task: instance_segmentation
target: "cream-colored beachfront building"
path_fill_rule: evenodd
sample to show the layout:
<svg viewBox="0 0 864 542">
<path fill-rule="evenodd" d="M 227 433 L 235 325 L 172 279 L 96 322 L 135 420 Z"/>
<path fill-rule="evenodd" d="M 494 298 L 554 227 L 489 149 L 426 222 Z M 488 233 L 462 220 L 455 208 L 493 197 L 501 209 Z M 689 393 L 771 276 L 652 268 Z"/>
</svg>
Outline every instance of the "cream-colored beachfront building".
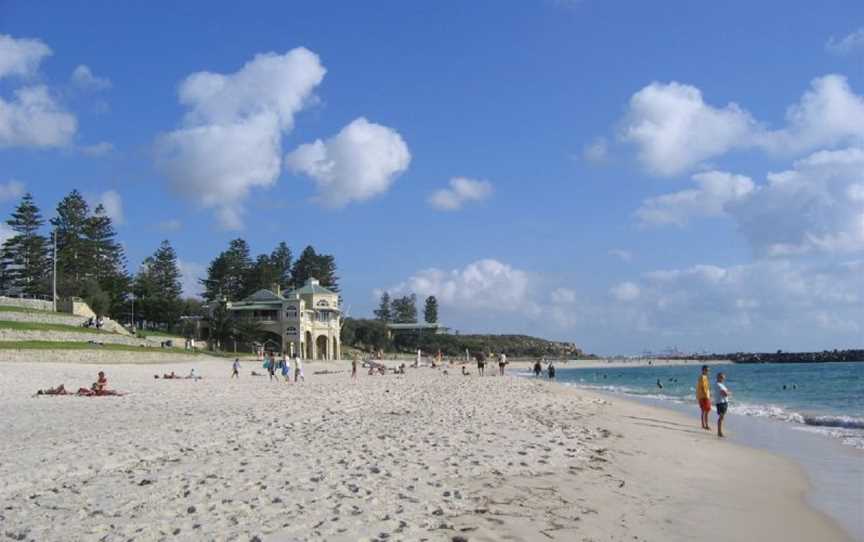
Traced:
<svg viewBox="0 0 864 542">
<path fill-rule="evenodd" d="M 279 292 L 265 289 L 259 290 L 244 300 L 237 302 L 226 302 L 226 308 L 236 318 L 249 319 L 258 322 L 262 329 L 273 336 L 272 341 L 290 355 L 298 354 L 302 359 L 313 360 L 335 360 L 341 358 L 341 340 L 340 336 L 342 319 L 339 295 L 321 285 L 317 279 L 309 278 L 304 285 L 283 295 Z"/>
</svg>

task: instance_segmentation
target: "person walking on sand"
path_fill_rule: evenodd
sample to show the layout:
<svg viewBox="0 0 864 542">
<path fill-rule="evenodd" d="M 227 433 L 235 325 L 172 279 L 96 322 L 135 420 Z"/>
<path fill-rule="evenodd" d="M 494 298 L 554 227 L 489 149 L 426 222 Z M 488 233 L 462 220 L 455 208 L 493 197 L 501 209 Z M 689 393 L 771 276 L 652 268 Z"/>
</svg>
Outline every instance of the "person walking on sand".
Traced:
<svg viewBox="0 0 864 542">
<path fill-rule="evenodd" d="M 506 354 L 502 351 L 499 356 L 498 364 L 499 368 L 499 376 L 504 376 L 505 372 L 505 369 L 507 362 Z"/>
<path fill-rule="evenodd" d="M 296 355 L 294 359 L 295 368 L 294 369 L 294 378 L 295 384 L 299 380 L 305 381 L 305 377 L 303 373 L 303 368 L 302 361 L 299 355 Z"/>
<path fill-rule="evenodd" d="M 231 378 L 239 378 L 239 373 L 240 365 L 239 358 L 235 358 L 235 359 L 232 365 L 232 373 Z"/>
<path fill-rule="evenodd" d="M 283 378 L 286 382 L 291 382 L 291 368 L 290 359 L 287 352 L 283 352 L 282 361 L 282 365 L 281 370 Z"/>
<path fill-rule="evenodd" d="M 728 399 L 731 395 L 725 383 L 725 373 L 719 372 L 716 377 L 716 380 L 713 391 L 716 403 L 715 404 L 717 410 L 718 420 L 717 418 L 718 433 L 717 431 L 718 437 L 724 437 L 723 430 L 723 423 L 728 407 Z"/>
<path fill-rule="evenodd" d="M 707 365 L 703 365 L 701 374 L 697 380 L 696 391 L 696 396 L 700 408 L 702 429 L 710 430 L 709 422 L 708 420 L 711 409 L 711 403 L 709 377 L 709 368 Z"/>
<path fill-rule="evenodd" d="M 358 358 L 357 354 L 355 353 L 352 358 L 351 367 L 351 376 L 352 380 L 357 378 Z"/>
<path fill-rule="evenodd" d="M 540 376 L 542 369 L 541 361 L 540 360 L 536 360 L 533 367 L 533 372 L 535 376 L 535 378 Z"/>
</svg>

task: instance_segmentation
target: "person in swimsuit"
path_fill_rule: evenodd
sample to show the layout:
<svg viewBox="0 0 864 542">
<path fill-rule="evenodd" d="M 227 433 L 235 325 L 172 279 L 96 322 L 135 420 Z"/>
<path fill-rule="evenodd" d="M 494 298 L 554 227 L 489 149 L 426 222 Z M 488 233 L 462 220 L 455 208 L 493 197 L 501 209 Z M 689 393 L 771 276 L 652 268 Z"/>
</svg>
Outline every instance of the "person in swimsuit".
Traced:
<svg viewBox="0 0 864 542">
<path fill-rule="evenodd" d="M 728 407 L 728 399 L 731 395 L 725 383 L 725 373 L 719 372 L 716 377 L 716 381 L 714 385 L 714 397 L 716 402 L 715 404 L 718 416 L 717 422 L 718 426 L 718 437 L 724 437 L 723 430 L 723 423 Z"/>
<path fill-rule="evenodd" d="M 485 372 L 485 368 L 486 358 L 485 354 L 482 352 L 478 352 L 475 357 L 476 357 L 478 373 L 479 376 L 484 376 Z"/>
<path fill-rule="evenodd" d="M 93 383 L 91 389 L 95 392 L 99 393 L 105 391 L 107 388 L 108 382 L 104 372 L 99 370 L 97 377 L 97 382 Z"/>
<path fill-rule="evenodd" d="M 499 376 L 504 376 L 505 372 L 505 369 L 507 362 L 506 354 L 503 352 L 499 354 L 498 364 L 499 368 Z"/>
<path fill-rule="evenodd" d="M 357 379 L 358 357 L 356 353 L 352 358 L 352 365 L 351 378 L 353 379 Z"/>
<path fill-rule="evenodd" d="M 542 367 L 541 362 L 540 360 L 536 360 L 534 366 L 533 365 L 533 370 L 535 377 L 539 377 L 542 371 Z"/>
<path fill-rule="evenodd" d="M 68 394 L 63 383 L 55 388 L 49 388 L 45 390 L 38 390 L 36 395 L 66 395 Z"/>
<path fill-rule="evenodd" d="M 710 430 L 708 419 L 711 409 L 710 387 L 708 373 L 709 375 L 709 368 L 707 365 L 703 365 L 701 374 L 697 380 L 696 393 L 697 401 L 700 407 L 702 428 L 706 430 Z"/>
</svg>

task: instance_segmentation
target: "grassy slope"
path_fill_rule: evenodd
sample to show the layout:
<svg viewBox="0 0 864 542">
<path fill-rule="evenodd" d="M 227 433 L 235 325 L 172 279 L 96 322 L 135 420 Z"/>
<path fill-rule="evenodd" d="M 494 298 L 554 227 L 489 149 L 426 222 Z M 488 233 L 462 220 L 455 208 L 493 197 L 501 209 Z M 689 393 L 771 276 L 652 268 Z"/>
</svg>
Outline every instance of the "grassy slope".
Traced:
<svg viewBox="0 0 864 542">
<path fill-rule="evenodd" d="M 0 329 L 7 329 L 21 331 L 49 331 L 66 332 L 89 333 L 110 334 L 110 332 L 103 330 L 98 330 L 94 328 L 87 328 L 80 326 L 61 324 L 34 322 L 29 322 L 9 321 L 0 319 Z"/>
<path fill-rule="evenodd" d="M 205 352 L 194 352 L 178 348 L 145 347 L 119 344 L 97 344 L 85 342 L 43 341 L 0 341 L 0 350 L 17 349 L 50 350 L 97 350 L 160 353 L 185 354 L 193 355 L 200 354 L 216 355 L 216 354 Z"/>
<path fill-rule="evenodd" d="M 29 308 L 14 306 L 0 306 L 0 312 L 19 312 L 23 313 L 44 314 L 57 314 L 52 311 L 48 311 L 44 310 Z"/>
</svg>

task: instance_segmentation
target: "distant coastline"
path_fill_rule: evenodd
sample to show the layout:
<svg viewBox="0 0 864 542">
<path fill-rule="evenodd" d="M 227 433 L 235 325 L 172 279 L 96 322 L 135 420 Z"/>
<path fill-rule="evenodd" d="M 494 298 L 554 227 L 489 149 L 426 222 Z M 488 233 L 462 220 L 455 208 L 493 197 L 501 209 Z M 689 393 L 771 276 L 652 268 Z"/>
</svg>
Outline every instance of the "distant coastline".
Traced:
<svg viewBox="0 0 864 542">
<path fill-rule="evenodd" d="M 779 351 L 772 353 L 749 353 L 741 352 L 737 353 L 715 354 L 696 356 L 687 356 L 687 359 L 693 359 L 709 361 L 726 360 L 736 363 L 817 363 L 840 362 L 864 362 L 864 349 L 851 349 L 849 350 L 838 350 L 815 352 L 787 352 Z"/>
</svg>

